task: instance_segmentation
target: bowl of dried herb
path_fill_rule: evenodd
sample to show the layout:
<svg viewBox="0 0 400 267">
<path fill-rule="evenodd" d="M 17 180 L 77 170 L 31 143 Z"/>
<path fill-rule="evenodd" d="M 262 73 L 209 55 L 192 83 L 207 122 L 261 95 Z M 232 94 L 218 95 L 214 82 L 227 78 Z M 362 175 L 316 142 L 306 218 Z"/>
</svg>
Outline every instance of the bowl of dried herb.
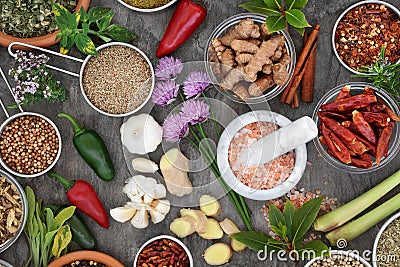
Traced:
<svg viewBox="0 0 400 267">
<path fill-rule="evenodd" d="M 130 9 L 135 11 L 148 13 L 162 10 L 174 4 L 178 0 L 116 0 L 126 7 Z"/>
<path fill-rule="evenodd" d="M 91 0 L 61 0 L 51 1 L 47 0 L 27 1 L 0 0 L 0 5 L 2 9 L 0 16 L 0 45 L 7 47 L 11 42 L 21 42 L 40 47 L 48 47 L 60 41 L 55 39 L 59 31 L 56 26 L 55 20 L 53 19 L 54 15 L 52 11 L 52 3 L 55 2 L 61 4 L 70 11 L 77 11 L 82 7 L 87 11 L 90 1 Z M 27 47 L 15 47 L 18 49 L 27 49 Z"/>
</svg>

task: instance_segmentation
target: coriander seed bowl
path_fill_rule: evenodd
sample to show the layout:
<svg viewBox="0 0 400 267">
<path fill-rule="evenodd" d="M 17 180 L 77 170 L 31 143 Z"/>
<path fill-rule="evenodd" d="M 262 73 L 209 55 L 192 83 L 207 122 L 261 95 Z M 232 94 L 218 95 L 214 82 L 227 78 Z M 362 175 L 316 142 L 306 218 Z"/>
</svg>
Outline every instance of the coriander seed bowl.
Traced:
<svg viewBox="0 0 400 267">
<path fill-rule="evenodd" d="M 41 114 L 30 112 L 21 112 L 9 117 L 0 127 L 0 163 L 7 171 L 13 175 L 25 178 L 32 178 L 37 177 L 46 173 L 55 166 L 60 157 L 61 153 L 62 142 L 60 133 L 53 121 Z"/>
<path fill-rule="evenodd" d="M 12 265 L 5 261 L 1 260 L 0 261 L 0 266 L 5 267 L 14 267 Z"/>
<path fill-rule="evenodd" d="M 327 251 L 328 255 L 324 257 L 317 257 L 309 261 L 305 266 L 306 267 L 324 267 L 322 266 L 330 267 L 328 266 L 342 267 L 355 266 L 372 267 L 365 259 L 361 257 L 356 253 L 350 251 L 334 250 L 330 250 L 332 251 Z M 358 264 L 350 265 L 347 263 L 352 263 L 353 261 L 357 261 L 360 263 Z M 327 262 L 324 262 L 324 259 L 328 259 L 331 261 Z M 349 261 L 345 261 L 345 259 L 350 259 Z M 335 261 L 337 260 L 342 263 L 339 263 Z M 309 257 L 310 255 L 305 254 Z"/>
<path fill-rule="evenodd" d="M 134 11 L 147 13 L 151 13 L 155 12 L 160 11 L 167 8 L 171 6 L 179 0 L 171 0 L 167 3 L 163 5 L 157 7 L 151 8 L 142 8 L 133 6 L 128 3 L 129 0 L 116 0 L 124 6 Z"/>
<path fill-rule="evenodd" d="M 6 181 L 10 183 L 13 187 L 14 185 L 19 195 L 19 200 L 21 204 L 22 209 L 21 207 L 22 214 L 19 223 L 18 229 L 11 238 L 4 242 L 5 243 L 0 244 L 0 253 L 4 252 L 7 249 L 14 244 L 15 241 L 19 238 L 22 233 L 27 221 L 28 205 L 26 196 L 23 188 L 19 183 L 12 175 L 7 172 L 0 170 L 0 180 L 3 176 L 4 177 Z M 0 267 L 2 263 L 0 259 Z M 6 267 L 11 265 L 5 265 Z"/>
</svg>

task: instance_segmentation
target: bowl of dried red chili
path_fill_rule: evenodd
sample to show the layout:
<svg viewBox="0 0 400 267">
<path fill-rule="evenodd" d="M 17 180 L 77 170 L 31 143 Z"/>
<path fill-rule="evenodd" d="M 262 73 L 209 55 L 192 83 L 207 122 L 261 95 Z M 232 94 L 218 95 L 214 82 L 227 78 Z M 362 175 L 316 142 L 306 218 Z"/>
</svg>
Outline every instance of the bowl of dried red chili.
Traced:
<svg viewBox="0 0 400 267">
<path fill-rule="evenodd" d="M 354 73 L 360 74 L 359 69 L 365 66 L 367 67 L 372 65 L 379 59 L 382 46 L 386 46 L 385 56 L 390 63 L 400 63 L 400 11 L 394 6 L 383 1 L 367 0 L 369 1 L 361 1 L 349 7 L 340 15 L 333 28 L 332 41 L 333 49 L 338 60 L 345 68 Z"/>
<path fill-rule="evenodd" d="M 318 138 L 314 139 L 314 143 L 318 151 L 325 160 L 333 166 L 350 173 L 367 173 L 380 169 L 394 159 L 400 148 L 399 124 L 397 123 L 400 119 L 396 114 L 400 114 L 400 110 L 396 101 L 389 93 L 382 89 L 378 88 L 371 84 L 362 82 L 352 82 L 346 84 L 337 86 L 331 90 L 322 97 L 314 111 L 313 118 L 320 130 L 320 134 Z"/>
</svg>

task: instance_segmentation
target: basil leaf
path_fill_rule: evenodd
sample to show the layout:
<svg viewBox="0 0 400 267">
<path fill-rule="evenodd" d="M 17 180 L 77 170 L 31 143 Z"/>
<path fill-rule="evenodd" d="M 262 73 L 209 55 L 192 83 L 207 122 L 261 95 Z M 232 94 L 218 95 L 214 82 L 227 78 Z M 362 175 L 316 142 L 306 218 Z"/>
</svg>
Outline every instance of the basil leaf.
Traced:
<svg viewBox="0 0 400 267">
<path fill-rule="evenodd" d="M 96 24 L 100 31 L 102 31 L 106 29 L 108 27 L 109 27 L 114 14 L 115 13 L 111 12 L 108 14 L 100 20 L 97 21 Z"/>
<path fill-rule="evenodd" d="M 230 235 L 230 237 L 244 244 L 250 248 L 256 251 L 265 250 L 268 244 L 268 242 L 271 238 L 267 235 L 264 233 L 253 231 L 244 231 Z"/>
<path fill-rule="evenodd" d="M 103 18 L 108 15 L 111 11 L 111 9 L 109 8 L 98 7 L 94 7 L 89 10 L 88 15 L 89 22 L 94 22 L 99 20 Z"/>
<path fill-rule="evenodd" d="M 110 25 L 104 32 L 103 30 L 103 34 L 111 38 L 116 41 L 125 42 L 131 41 L 133 39 L 137 36 L 125 28 L 117 25 Z"/>
<path fill-rule="evenodd" d="M 86 23 L 89 19 L 89 17 L 86 11 L 85 11 L 83 7 L 81 7 L 79 11 L 80 15 L 80 21 L 84 23 Z"/>
<path fill-rule="evenodd" d="M 296 208 L 290 200 L 287 200 L 284 207 L 283 211 L 283 215 L 285 218 L 287 229 L 287 236 L 289 241 L 292 242 L 293 240 L 293 236 L 292 225 L 293 219 L 297 210 Z"/>
<path fill-rule="evenodd" d="M 108 42 L 112 41 L 112 39 L 108 37 L 107 37 L 100 33 L 96 33 L 96 37 L 97 36 L 103 40 L 103 41 Z"/>
<path fill-rule="evenodd" d="M 286 27 L 285 17 L 283 16 L 279 16 L 281 17 L 267 17 L 266 22 L 266 24 L 269 34 L 280 31 L 285 29 Z"/>
<path fill-rule="evenodd" d="M 305 234 L 309 229 L 312 225 L 317 216 L 320 209 L 323 197 L 318 198 L 310 200 L 301 206 L 299 210 L 296 211 L 292 224 L 293 234 L 293 242 L 301 242 Z"/>
<path fill-rule="evenodd" d="M 52 250 L 52 254 L 56 257 L 54 258 L 59 258 L 66 247 L 68 246 L 72 239 L 72 234 L 70 228 L 71 227 L 67 225 L 63 225 L 57 232 L 54 238 Z"/>
<path fill-rule="evenodd" d="M 85 34 L 86 36 L 89 30 L 89 26 L 91 26 L 87 23 L 82 23 L 82 28 L 84 36 Z"/>
<path fill-rule="evenodd" d="M 303 9 L 308 2 L 308 0 L 286 0 L 287 10 L 296 9 Z"/>
<path fill-rule="evenodd" d="M 303 12 L 297 9 L 293 9 L 286 11 L 286 18 L 289 24 L 297 28 L 311 27 L 311 26 L 307 21 Z"/>
<path fill-rule="evenodd" d="M 92 40 L 88 36 L 81 33 L 78 33 L 75 37 L 75 43 L 78 49 L 83 53 L 89 55 L 97 55 L 97 51 L 95 46 Z"/>
<path fill-rule="evenodd" d="M 329 248 L 322 242 L 318 240 L 313 240 L 306 244 L 300 249 L 298 250 L 298 254 L 302 260 L 309 259 L 317 257 L 322 257 L 328 254 L 329 252 Z"/>
<path fill-rule="evenodd" d="M 75 42 L 74 37 L 75 39 L 75 34 L 70 34 L 72 35 L 66 35 L 62 37 L 60 45 L 60 53 L 62 54 L 66 54 Z"/>
<path fill-rule="evenodd" d="M 68 25 L 68 14 L 70 14 L 70 12 L 65 8 L 61 5 L 57 3 L 52 3 L 52 11 L 56 18 L 61 24 Z M 58 26 L 58 23 L 57 24 Z"/>
<path fill-rule="evenodd" d="M 263 14 L 269 16 L 281 16 L 280 9 L 276 9 L 266 6 L 263 0 L 252 0 L 254 1 L 245 2 L 239 5 L 239 7 L 241 7 L 251 12 Z"/>
</svg>

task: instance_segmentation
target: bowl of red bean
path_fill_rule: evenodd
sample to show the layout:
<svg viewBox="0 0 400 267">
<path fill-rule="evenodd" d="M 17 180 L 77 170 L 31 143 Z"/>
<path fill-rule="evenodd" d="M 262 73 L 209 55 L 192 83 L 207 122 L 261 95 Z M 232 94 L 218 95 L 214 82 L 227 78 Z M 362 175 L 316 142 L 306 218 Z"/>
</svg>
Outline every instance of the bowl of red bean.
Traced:
<svg viewBox="0 0 400 267">
<path fill-rule="evenodd" d="M 22 177 L 30 178 L 39 176 L 45 173 L 49 170 L 54 167 L 60 156 L 61 152 L 61 138 L 60 133 L 56 125 L 49 119 L 41 114 L 29 112 L 23 112 L 10 117 L 0 126 L 0 163 L 6 170 L 14 175 Z"/>
</svg>

